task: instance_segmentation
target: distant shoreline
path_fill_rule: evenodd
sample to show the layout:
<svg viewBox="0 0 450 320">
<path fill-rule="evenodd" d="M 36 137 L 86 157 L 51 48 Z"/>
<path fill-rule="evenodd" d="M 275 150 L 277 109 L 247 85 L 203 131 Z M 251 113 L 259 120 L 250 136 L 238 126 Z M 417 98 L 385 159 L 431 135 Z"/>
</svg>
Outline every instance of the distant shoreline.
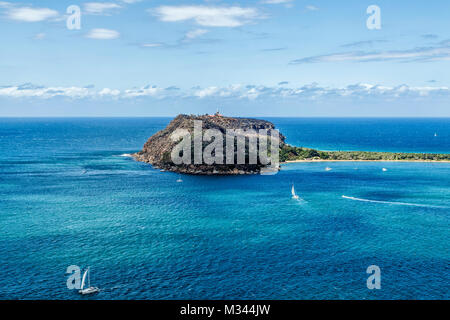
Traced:
<svg viewBox="0 0 450 320">
<path fill-rule="evenodd" d="M 338 160 L 316 159 L 310 159 L 308 160 L 290 160 L 282 162 L 280 162 L 281 164 L 296 163 L 300 163 L 305 162 L 303 163 L 323 162 L 409 162 L 430 163 L 450 163 L 450 160 L 441 160 L 443 161 L 437 160 Z"/>
<path fill-rule="evenodd" d="M 424 163 L 428 162 L 432 163 L 439 162 L 450 162 L 450 154 L 411 153 L 395 152 L 380 152 L 358 151 L 324 151 L 287 145 L 283 145 L 280 149 L 280 162 L 303 162 L 328 161 L 332 162 L 347 161 L 353 161 L 396 162 L 420 162 Z"/>
</svg>

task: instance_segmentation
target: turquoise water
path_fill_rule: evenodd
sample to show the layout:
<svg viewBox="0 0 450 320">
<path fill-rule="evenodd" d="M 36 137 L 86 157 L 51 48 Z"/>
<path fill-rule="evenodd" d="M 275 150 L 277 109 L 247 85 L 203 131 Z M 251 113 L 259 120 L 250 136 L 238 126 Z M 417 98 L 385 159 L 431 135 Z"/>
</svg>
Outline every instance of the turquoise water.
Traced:
<svg viewBox="0 0 450 320">
<path fill-rule="evenodd" d="M 377 163 L 373 162 L 301 163 L 284 165 L 281 172 L 274 176 L 218 177 L 183 176 L 183 183 L 177 183 L 177 174 L 153 170 L 150 166 L 120 155 L 139 150 L 149 136 L 166 125 L 169 119 L 0 119 L 0 299 L 45 299 L 449 299 L 450 279 L 449 221 L 450 207 L 450 163 Z M 362 130 L 355 119 L 272 119 L 293 144 L 326 149 L 384 150 L 409 151 L 416 141 L 419 151 L 449 152 L 450 119 L 406 120 L 368 120 L 372 130 Z M 82 297 L 66 287 L 68 265 L 91 266 L 91 283 L 103 289 L 97 296 Z M 368 290 L 366 286 L 368 265 L 378 265 L 381 269 L 381 290 Z M 294 182 L 301 201 L 291 200 L 290 183 Z M 400 131 L 393 139 L 392 130 L 408 127 L 412 130 Z M 377 202 L 360 201 L 343 197 L 349 197 Z M 330 130 L 322 131 L 328 122 Z"/>
</svg>

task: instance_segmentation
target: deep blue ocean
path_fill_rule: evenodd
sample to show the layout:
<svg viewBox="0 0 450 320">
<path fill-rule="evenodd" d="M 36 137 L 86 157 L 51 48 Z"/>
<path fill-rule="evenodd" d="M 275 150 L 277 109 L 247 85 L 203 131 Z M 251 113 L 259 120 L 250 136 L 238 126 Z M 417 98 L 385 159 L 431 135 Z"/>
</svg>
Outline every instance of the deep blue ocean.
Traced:
<svg viewBox="0 0 450 320">
<path fill-rule="evenodd" d="M 450 163 L 329 162 L 285 164 L 276 176 L 199 177 L 183 176 L 183 183 L 177 183 L 178 175 L 160 171 L 122 155 L 140 150 L 148 137 L 167 125 L 169 118 L 0 119 L 0 299 L 450 299 Z M 450 119 L 290 119 L 270 118 L 293 145 L 330 150 L 357 150 L 450 153 Z M 71 265 L 91 268 L 91 284 L 102 289 L 96 296 L 84 297 L 66 287 L 66 268 Z M 375 264 L 381 268 L 381 290 L 368 290 L 366 268 Z M 294 182 L 300 201 L 291 199 L 290 189 Z"/>
</svg>

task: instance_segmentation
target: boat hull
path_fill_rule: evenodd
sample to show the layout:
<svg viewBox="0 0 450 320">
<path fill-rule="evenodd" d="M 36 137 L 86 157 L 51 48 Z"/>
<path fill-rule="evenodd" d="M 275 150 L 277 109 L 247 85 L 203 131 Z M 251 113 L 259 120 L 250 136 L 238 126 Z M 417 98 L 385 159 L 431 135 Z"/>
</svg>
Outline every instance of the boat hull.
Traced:
<svg viewBox="0 0 450 320">
<path fill-rule="evenodd" d="M 99 288 L 95 287 L 90 287 L 85 289 L 79 290 L 79 293 L 83 295 L 87 295 L 97 293 L 100 291 Z"/>
</svg>

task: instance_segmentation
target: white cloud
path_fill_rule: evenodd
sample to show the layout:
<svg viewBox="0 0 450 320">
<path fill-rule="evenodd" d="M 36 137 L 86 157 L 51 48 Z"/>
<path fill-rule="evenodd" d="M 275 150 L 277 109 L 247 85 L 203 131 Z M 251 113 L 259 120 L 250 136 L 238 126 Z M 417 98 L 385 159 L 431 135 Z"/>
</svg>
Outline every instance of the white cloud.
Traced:
<svg viewBox="0 0 450 320">
<path fill-rule="evenodd" d="M 125 98 L 148 97 L 158 97 L 160 93 L 161 93 L 165 90 L 159 88 L 155 86 L 144 86 L 146 87 L 135 89 L 129 89 L 124 91 L 123 96 Z"/>
<path fill-rule="evenodd" d="M 331 62 L 335 63 L 340 62 L 364 62 L 387 61 L 412 62 L 415 61 L 431 61 L 450 60 L 450 45 L 443 43 L 444 44 L 432 47 L 424 47 L 407 50 L 381 51 L 370 52 L 358 51 L 336 53 L 325 55 L 313 56 L 294 60 L 289 63 L 291 64 L 319 63 L 324 62 Z"/>
<path fill-rule="evenodd" d="M 201 29 L 195 29 L 197 30 L 193 30 L 186 33 L 185 38 L 185 39 L 190 40 L 194 39 L 203 35 L 207 33 L 208 31 L 209 30 Z"/>
<path fill-rule="evenodd" d="M 46 36 L 46 34 L 44 33 L 39 33 L 35 35 L 34 38 L 36 40 L 41 40 L 45 38 Z"/>
<path fill-rule="evenodd" d="M 107 96 L 119 96 L 121 92 L 119 91 L 121 90 L 105 88 L 98 92 L 98 95 L 102 97 Z"/>
<path fill-rule="evenodd" d="M 217 27 L 236 27 L 241 26 L 261 17 L 257 10 L 253 8 L 244 8 L 236 6 L 230 7 L 219 7 L 197 6 L 161 6 L 150 12 L 154 14 L 162 21 L 167 22 L 193 21 L 197 24 L 202 26 Z"/>
<path fill-rule="evenodd" d="M 7 8 L 12 6 L 12 4 L 8 2 L 2 1 L 0 1 L 0 8 Z"/>
<path fill-rule="evenodd" d="M 144 43 L 146 44 L 142 44 L 141 47 L 147 48 L 151 48 L 160 47 L 164 45 L 160 43 Z"/>
<path fill-rule="evenodd" d="M 27 83 L 23 85 L 0 87 L 0 97 L 7 98 L 28 98 L 47 99 L 56 98 L 81 99 L 139 99 L 143 98 L 160 99 L 170 98 L 175 99 L 235 99 L 239 100 L 274 99 L 288 99 L 307 100 L 330 99 L 337 101 L 336 99 L 381 99 L 385 100 L 402 99 L 424 99 L 436 97 L 450 98 L 450 87 L 444 86 L 437 87 L 429 86 L 411 86 L 405 85 L 389 86 L 361 83 L 339 87 L 327 87 L 321 86 L 316 83 L 307 84 L 299 87 L 252 85 L 243 85 L 239 84 L 222 87 L 212 86 L 203 88 L 195 87 L 189 90 L 180 90 L 174 86 L 169 89 L 176 88 L 176 90 L 163 89 L 156 86 L 148 86 L 123 90 L 107 88 L 97 90 L 94 86 L 80 87 L 44 87 Z"/>
<path fill-rule="evenodd" d="M 310 11 L 315 11 L 319 10 L 319 8 L 313 5 L 307 5 L 305 8 Z"/>
<path fill-rule="evenodd" d="M 75 87 L 47 87 L 49 88 L 33 86 L 29 84 L 26 84 L 21 86 L 15 86 L 0 88 L 0 96 L 18 98 L 31 98 L 29 97 L 47 99 L 60 96 L 70 98 L 85 98 L 90 96 L 89 89 L 85 88 Z"/>
<path fill-rule="evenodd" d="M 293 2 L 293 0 L 263 0 L 262 3 L 267 4 L 285 4 Z"/>
<path fill-rule="evenodd" d="M 113 10 L 122 8 L 121 7 L 121 6 L 115 3 L 106 3 L 93 2 L 89 3 L 85 3 L 84 6 L 84 12 L 88 14 L 98 15 L 102 15 L 109 14 Z"/>
<path fill-rule="evenodd" d="M 116 39 L 120 37 L 120 33 L 114 30 L 97 28 L 98 29 L 92 29 L 87 35 L 87 37 L 92 39 L 109 40 Z"/>
<path fill-rule="evenodd" d="M 194 96 L 201 98 L 212 96 L 216 95 L 219 91 L 219 89 L 220 88 L 212 86 L 214 87 L 209 87 L 202 89 L 200 89 L 195 92 L 194 91 Z"/>
<path fill-rule="evenodd" d="M 58 17 L 58 12 L 54 10 L 46 8 L 40 8 L 23 7 L 19 8 L 14 8 L 10 9 L 7 13 L 7 17 L 13 20 L 21 21 L 26 22 L 35 22 L 44 21 L 49 19 Z"/>
<path fill-rule="evenodd" d="M 394 86 L 396 87 L 367 84 L 362 83 L 338 88 L 319 86 L 316 82 L 299 87 L 293 88 L 282 86 L 275 86 L 271 87 L 260 85 L 235 85 L 227 87 L 218 87 L 214 86 L 203 88 L 197 88 L 188 96 L 200 98 L 229 98 L 253 100 L 261 98 L 273 98 L 275 99 L 288 98 L 311 100 L 331 98 L 334 99 L 339 98 L 351 98 L 355 99 L 368 98 L 375 98 L 390 99 L 406 97 L 415 98 L 421 98 L 431 96 L 441 96 L 450 97 L 450 87 L 432 87 L 428 86 L 420 87 L 413 87 L 405 85 Z"/>
</svg>

